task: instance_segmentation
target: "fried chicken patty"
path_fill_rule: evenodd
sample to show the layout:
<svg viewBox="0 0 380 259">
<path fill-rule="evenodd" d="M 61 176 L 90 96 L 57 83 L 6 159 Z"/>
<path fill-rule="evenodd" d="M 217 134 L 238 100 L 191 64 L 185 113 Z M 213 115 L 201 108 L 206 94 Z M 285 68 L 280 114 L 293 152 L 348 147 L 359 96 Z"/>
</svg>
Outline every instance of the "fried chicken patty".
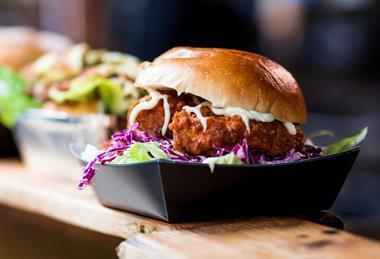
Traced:
<svg viewBox="0 0 380 259">
<path fill-rule="evenodd" d="M 304 137 L 298 125 L 296 127 L 297 131 L 296 135 L 291 135 L 281 122 L 276 120 L 272 122 L 261 122 L 253 120 L 249 120 L 250 132 L 249 134 L 241 117 L 237 115 L 233 116 L 221 116 L 213 115 L 208 107 L 202 107 L 202 114 L 207 117 L 207 128 L 204 133 L 203 127 L 198 118 L 195 114 L 189 114 L 184 111 L 178 112 L 174 115 L 173 120 L 169 127 L 173 132 L 174 148 L 182 152 L 191 154 L 214 155 L 216 151 L 216 147 L 231 147 L 238 143 L 241 143 L 246 134 L 249 147 L 255 150 L 266 154 L 275 156 L 284 154 L 291 149 L 302 150 L 304 142 Z"/>
<path fill-rule="evenodd" d="M 181 109 L 186 105 L 195 106 L 196 104 L 191 95 L 182 95 L 178 96 L 172 92 L 161 92 L 168 95 L 168 101 L 170 105 L 171 118 L 166 137 L 173 138 L 174 144 L 174 148 L 184 153 L 198 155 L 214 155 L 216 151 L 216 147 L 231 147 L 238 143 L 241 143 L 245 135 L 247 136 L 247 141 L 250 148 L 272 156 L 282 155 L 292 149 L 301 150 L 304 144 L 304 136 L 298 125 L 296 125 L 297 135 L 291 135 L 281 122 L 277 120 L 270 122 L 261 122 L 253 120 L 249 120 L 250 130 L 249 134 L 244 123 L 240 116 L 226 116 L 214 115 L 209 107 L 205 106 L 201 108 L 202 115 L 207 117 L 207 128 L 204 133 L 202 123 L 194 113 L 189 114 Z M 135 121 L 139 123 L 139 130 L 146 132 L 154 136 L 161 136 L 161 129 L 164 123 L 164 111 L 162 99 L 153 109 L 140 111 Z M 138 104 L 136 103 L 131 109 Z"/>
<path fill-rule="evenodd" d="M 161 99 L 153 109 L 141 111 L 137 116 L 135 122 L 139 122 L 139 130 L 150 134 L 157 137 L 161 136 L 161 130 L 164 123 L 165 114 L 162 100 Z M 166 94 L 168 97 L 168 102 L 170 105 L 171 121 L 175 113 L 181 111 L 183 107 L 187 105 L 192 106 L 196 105 L 193 96 L 186 94 L 181 94 L 179 97 L 174 91 L 160 90 L 161 94 Z M 135 104 L 131 106 L 127 118 L 129 119 L 132 110 L 141 100 L 140 98 Z M 169 128 L 165 136 L 171 138 L 173 134 Z M 149 97 L 146 99 L 149 100 Z"/>
</svg>

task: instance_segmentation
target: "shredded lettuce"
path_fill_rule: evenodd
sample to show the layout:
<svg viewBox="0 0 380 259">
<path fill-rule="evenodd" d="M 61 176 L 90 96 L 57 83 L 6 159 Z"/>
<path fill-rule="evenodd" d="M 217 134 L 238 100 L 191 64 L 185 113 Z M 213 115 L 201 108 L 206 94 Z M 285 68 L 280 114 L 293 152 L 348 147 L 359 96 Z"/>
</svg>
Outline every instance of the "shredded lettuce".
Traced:
<svg viewBox="0 0 380 259">
<path fill-rule="evenodd" d="M 78 80 L 74 80 L 67 91 L 61 91 L 55 88 L 51 88 L 49 92 L 49 97 L 53 100 L 58 103 L 62 103 L 68 101 L 74 101 L 79 102 L 87 100 L 94 98 L 98 95 L 105 105 L 106 112 L 114 114 L 121 114 L 125 112 L 128 108 L 128 104 L 124 101 L 124 97 L 123 86 L 113 81 L 100 76 L 95 76 L 90 78 Z"/>
<path fill-rule="evenodd" d="M 124 155 L 128 159 L 124 161 L 128 163 L 135 162 L 142 162 L 154 159 L 162 158 L 166 158 L 168 157 L 166 153 L 162 150 L 160 148 L 160 143 L 151 141 L 153 142 L 142 143 L 138 142 L 133 143 L 126 151 L 124 151 Z M 123 162 L 117 160 L 114 162 Z"/>
<path fill-rule="evenodd" d="M 354 136 L 345 138 L 328 146 L 325 148 L 323 150 L 324 155 L 330 155 L 350 150 L 356 147 L 364 140 L 366 136 L 368 131 L 368 127 L 366 127 L 361 130 L 355 135 Z"/>
<path fill-rule="evenodd" d="M 27 86 L 27 82 L 20 76 L 15 72 L 8 68 L 2 67 L 0 70 L 0 123 L 9 128 L 13 126 L 19 116 L 25 111 L 29 108 L 35 107 L 39 107 L 39 103 L 31 97 L 27 96 L 24 92 L 25 87 Z"/>
</svg>

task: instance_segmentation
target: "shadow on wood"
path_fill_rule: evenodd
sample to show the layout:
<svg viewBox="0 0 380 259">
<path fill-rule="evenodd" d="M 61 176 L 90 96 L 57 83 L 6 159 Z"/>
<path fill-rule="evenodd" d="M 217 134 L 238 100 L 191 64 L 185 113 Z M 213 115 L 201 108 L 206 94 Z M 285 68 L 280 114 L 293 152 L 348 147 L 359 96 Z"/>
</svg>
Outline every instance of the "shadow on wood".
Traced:
<svg viewBox="0 0 380 259">
<path fill-rule="evenodd" d="M 0 258 L 35 259 L 53 258 L 58 259 L 68 258 L 72 259 L 79 258 L 77 259 L 90 258 L 94 259 L 101 258 L 117 258 L 115 249 L 122 240 L 118 238 L 105 235 L 72 226 L 41 216 L 0 206 Z"/>
</svg>

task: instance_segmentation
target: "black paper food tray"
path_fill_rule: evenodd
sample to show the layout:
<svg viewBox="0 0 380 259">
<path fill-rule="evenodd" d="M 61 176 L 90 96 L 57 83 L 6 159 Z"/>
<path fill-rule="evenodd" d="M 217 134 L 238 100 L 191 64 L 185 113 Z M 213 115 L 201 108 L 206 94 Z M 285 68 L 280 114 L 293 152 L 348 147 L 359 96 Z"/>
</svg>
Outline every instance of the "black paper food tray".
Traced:
<svg viewBox="0 0 380 259">
<path fill-rule="evenodd" d="M 154 160 L 146 162 L 122 165 L 102 165 L 94 178 L 94 188 L 97 198 L 103 205 L 170 222 L 179 222 L 210 219 L 221 219 L 259 215 L 268 215 L 276 213 L 287 213 L 302 212 L 328 209 L 332 206 L 359 152 L 359 148 L 335 155 L 284 164 L 250 165 L 216 165 L 212 174 L 207 164 L 171 161 L 167 160 Z"/>
</svg>

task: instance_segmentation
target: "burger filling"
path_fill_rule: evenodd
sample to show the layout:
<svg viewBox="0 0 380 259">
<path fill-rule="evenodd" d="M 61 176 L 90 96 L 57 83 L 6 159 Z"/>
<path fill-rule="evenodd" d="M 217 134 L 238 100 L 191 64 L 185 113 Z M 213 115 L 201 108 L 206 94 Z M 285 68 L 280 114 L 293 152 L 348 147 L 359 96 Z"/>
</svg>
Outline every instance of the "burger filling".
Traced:
<svg viewBox="0 0 380 259">
<path fill-rule="evenodd" d="M 216 164 L 272 164 L 292 162 L 346 151 L 355 147 L 364 139 L 367 133 L 366 127 L 356 135 L 336 142 L 323 149 L 313 145 L 310 139 L 313 133 L 309 135 L 306 144 L 304 136 L 299 126 L 291 123 L 275 120 L 271 114 L 260 113 L 253 111 L 246 111 L 237 107 L 216 108 L 198 97 L 188 94 L 178 94 L 173 91 L 154 91 L 149 89 L 150 95 L 141 99 L 132 107 L 128 114 L 128 129 L 116 132 L 111 139 L 101 150 L 89 144 L 81 154 L 81 158 L 89 163 L 83 168 L 83 174 L 77 188 L 82 189 L 90 184 L 100 165 L 108 163 L 123 164 L 148 161 L 154 159 L 165 159 L 208 164 L 212 173 Z M 314 132 L 314 137 L 325 135 L 327 131 Z"/>
<path fill-rule="evenodd" d="M 138 129 L 153 136 L 160 137 L 164 136 L 168 138 L 173 138 L 173 131 L 168 127 L 172 120 L 173 115 L 182 110 L 184 106 L 194 106 L 200 102 L 190 94 L 182 94 L 179 96 L 173 91 L 162 90 L 164 91 L 150 91 L 149 95 L 137 101 L 131 107 L 128 114 L 128 123 L 131 127 L 136 121 L 139 125 Z"/>
<path fill-rule="evenodd" d="M 253 120 L 249 120 L 249 132 L 240 116 L 236 115 L 230 116 L 214 115 L 208 107 L 202 107 L 202 114 L 207 120 L 207 129 L 205 132 L 198 117 L 192 113 L 190 114 L 184 111 L 179 112 L 174 115 L 173 120 L 169 127 L 173 132 L 174 148 L 185 153 L 213 156 L 219 147 L 230 147 L 241 142 L 246 135 L 248 146 L 252 149 L 270 155 L 281 155 L 292 149 L 301 150 L 303 147 L 304 137 L 299 127 L 296 126 L 297 132 L 295 135 L 291 135 L 281 122 L 276 120 L 272 122 L 261 122 Z"/>
<path fill-rule="evenodd" d="M 302 150 L 304 146 L 304 136 L 299 126 L 288 122 L 284 123 L 274 119 L 271 114 L 254 112 L 232 107 L 223 109 L 213 107 L 207 102 L 201 102 L 201 99 L 190 94 L 182 94 L 178 96 L 175 91 L 162 90 L 158 91 L 150 90 L 150 95 L 138 101 L 130 110 L 128 120 L 129 128 L 137 122 L 139 131 L 145 132 L 156 137 L 173 138 L 173 148 L 184 153 L 194 155 L 213 156 L 221 147 L 231 147 L 245 139 L 250 149 L 273 156 L 278 156 L 286 154 L 290 150 Z"/>
</svg>

